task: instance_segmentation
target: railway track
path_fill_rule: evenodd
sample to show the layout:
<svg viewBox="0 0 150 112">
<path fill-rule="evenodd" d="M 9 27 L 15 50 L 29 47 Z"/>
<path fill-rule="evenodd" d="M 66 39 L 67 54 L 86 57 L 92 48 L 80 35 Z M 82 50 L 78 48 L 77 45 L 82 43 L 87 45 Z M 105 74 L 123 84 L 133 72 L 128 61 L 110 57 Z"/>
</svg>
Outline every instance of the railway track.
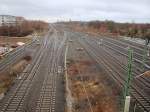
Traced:
<svg viewBox="0 0 150 112">
<path fill-rule="evenodd" d="M 115 49 L 119 51 L 124 51 L 124 55 L 127 54 L 127 49 L 126 48 L 128 47 L 123 47 L 116 44 L 110 43 L 112 42 L 104 41 L 104 46 L 105 44 L 109 46 L 114 46 Z M 136 51 L 134 48 L 133 50 L 134 60 L 137 62 L 142 63 L 143 58 L 143 54 L 142 50 L 140 54 L 136 52 L 139 50 Z M 149 61 L 150 63 L 150 58 L 147 58 L 147 60 L 146 64 L 149 66 L 150 66 Z"/>
<path fill-rule="evenodd" d="M 113 50 L 118 53 L 124 56 L 128 57 L 128 53 L 127 48 L 130 46 L 133 50 L 134 51 L 133 54 L 134 58 L 132 59 L 134 60 L 136 64 L 141 65 L 143 62 L 142 63 L 143 59 L 143 49 L 136 47 L 132 45 L 130 45 L 126 43 L 121 42 L 118 40 L 113 39 L 103 38 L 103 46 L 104 46 L 112 50 Z M 150 63 L 150 58 L 148 57 L 147 57 L 145 66 L 145 70 L 149 70 L 150 69 L 150 65 L 149 61 Z M 96 46 L 97 42 L 98 42 L 102 41 L 98 38 L 90 39 L 92 38 L 86 37 L 95 43 Z"/>
<path fill-rule="evenodd" d="M 138 48 L 142 49 L 143 50 L 144 49 L 144 45 L 143 45 L 133 42 L 126 40 L 125 40 L 121 38 L 122 39 L 118 39 L 119 41 L 130 45 L 132 44 L 132 45 L 137 47 Z"/>
<path fill-rule="evenodd" d="M 58 103 L 57 104 L 59 103 L 56 101 L 56 97 L 58 97 L 57 92 L 57 91 L 59 87 L 58 85 L 57 87 L 57 83 L 60 83 L 56 81 L 61 77 L 62 79 L 63 77 L 63 75 L 59 73 L 58 72 L 58 66 L 63 66 L 63 63 L 59 62 L 61 61 L 61 58 L 59 58 L 64 56 L 63 51 L 64 50 L 63 47 L 64 47 L 63 45 L 65 41 L 65 39 L 60 43 L 55 43 L 55 45 L 56 45 L 53 50 L 55 50 L 52 52 L 54 52 L 52 56 L 51 55 L 50 63 L 53 63 L 48 71 L 47 77 L 46 75 L 42 88 L 42 89 L 40 93 L 40 98 L 38 99 L 38 103 L 36 108 L 36 112 L 47 111 L 53 112 L 58 110 L 57 109 L 55 106 L 58 106 L 54 104 Z M 59 40 L 55 41 L 58 42 L 58 41 Z M 59 45 L 61 46 L 56 46 L 58 45 Z M 50 93 L 52 94 L 49 94 Z"/>
<path fill-rule="evenodd" d="M 28 65 L 20 76 L 21 78 L 17 80 L 15 85 L 10 90 L 6 95 L 2 101 L 0 101 L 0 111 L 3 112 L 34 112 L 32 111 L 39 112 L 46 112 L 44 111 L 53 112 L 64 112 L 64 88 L 63 82 L 64 56 L 65 46 L 64 46 L 66 42 L 69 38 L 64 35 L 70 36 L 71 33 L 72 39 L 76 38 L 78 43 L 80 44 L 91 58 L 100 65 L 103 64 L 105 70 L 108 74 L 116 83 L 122 89 L 126 80 L 126 75 L 125 77 L 127 67 L 125 63 L 121 63 L 120 60 L 115 57 L 111 52 L 106 51 L 109 49 L 111 51 L 117 50 L 114 52 L 119 52 L 126 57 L 127 53 L 123 47 L 128 46 L 128 44 L 125 44 L 119 41 L 119 43 L 117 44 L 118 41 L 113 41 L 112 43 L 106 39 L 105 41 L 106 45 L 102 47 L 108 48 L 106 49 L 100 48 L 97 44 L 98 39 L 91 39 L 87 37 L 83 39 L 79 36 L 85 36 L 80 34 L 68 31 L 65 31 L 57 27 L 53 26 L 52 27 L 53 32 L 52 35 L 47 34 L 43 40 L 40 48 L 37 52 L 31 64 Z M 136 100 L 138 106 L 145 112 L 150 112 L 150 100 L 149 96 L 150 80 L 146 79 L 142 77 L 141 79 L 133 79 L 134 82 L 131 87 L 131 94 L 135 101 Z M 10 64 L 14 62 L 17 58 L 22 56 L 24 52 L 23 48 L 16 50 L 12 55 L 12 56 L 8 62 L 4 64 L 0 62 L 0 69 L 3 69 Z M 138 48 L 133 45 L 132 48 L 135 49 L 135 59 L 139 60 L 142 56 L 142 50 L 141 52 L 142 47 Z M 142 72 L 138 67 L 134 71 L 133 75 L 136 76 Z M 22 53 L 22 55 L 19 54 Z M 136 64 L 138 63 L 133 63 Z"/>
<path fill-rule="evenodd" d="M 117 59 L 116 56 L 117 55 L 112 54 L 111 51 L 109 53 L 108 49 L 104 49 L 106 48 L 102 49 L 109 55 L 114 58 L 112 59 L 115 61 L 116 61 L 117 64 L 123 68 L 124 68 L 125 71 L 127 71 L 127 64 L 126 63 L 122 63 L 121 60 Z M 139 83 L 143 83 L 145 85 L 143 87 L 147 86 L 145 87 L 150 88 L 150 84 L 149 86 L 150 82 L 150 80 L 146 78 L 142 77 L 140 79 L 136 79 L 139 80 Z M 141 69 L 135 65 L 137 64 L 135 63 L 134 62 L 133 69 L 133 75 L 136 76 L 142 73 L 143 73 Z M 98 52 L 100 49 L 98 49 L 103 47 L 101 46 L 97 46 L 97 45 L 93 43 L 92 44 L 90 40 L 89 42 L 87 38 L 88 43 L 92 45 L 93 47 L 94 45 L 94 50 L 95 48 Z M 114 50 L 115 49 L 109 46 L 110 49 Z"/>
<path fill-rule="evenodd" d="M 90 43 L 84 42 L 87 40 L 83 39 L 85 40 L 80 40 L 78 41 L 83 43 L 81 43 L 84 48 L 93 59 L 97 61 L 98 64 L 102 64 L 102 62 L 105 67 L 105 70 L 110 72 L 108 73 L 110 74 L 111 72 L 111 76 L 118 84 L 122 88 L 124 84 L 125 80 L 124 74 L 126 73 L 123 72 L 123 68 L 120 68 L 120 65 L 116 64 L 114 60 L 111 60 L 111 57 L 107 55 L 106 55 L 105 51 L 101 52 L 102 53 L 98 52 L 96 52 L 98 51 L 89 44 Z M 138 89 L 138 87 L 134 85 L 134 87 L 132 84 L 132 96 L 135 98 L 138 103 L 139 107 L 141 107 L 145 112 L 149 112 L 150 110 L 150 103 L 149 96 L 145 96 L 143 92 L 142 93 L 139 87 Z"/>
<path fill-rule="evenodd" d="M 36 43 L 34 42 L 32 42 L 32 43 L 22 46 L 18 48 L 16 48 L 16 50 L 11 52 L 5 56 L 5 58 L 0 61 L 0 70 L 1 72 L 6 70 L 8 66 L 9 66 L 15 63 L 19 60 L 24 56 L 27 54 L 25 49 L 30 48 L 32 46 L 34 46 L 32 45 Z"/>
<path fill-rule="evenodd" d="M 62 112 L 64 111 L 64 101 L 63 101 L 59 104 L 58 98 L 61 93 L 58 92 L 62 92 L 63 88 L 61 88 L 62 90 L 60 91 L 58 86 L 62 87 L 58 81 L 62 82 L 63 78 L 63 72 L 61 75 L 57 73 L 58 69 L 58 66 L 62 64 L 62 62 L 61 58 L 63 57 L 64 43 L 66 38 L 58 39 L 57 40 L 58 36 L 56 31 L 55 30 L 52 36 L 47 35 L 43 41 L 42 46 L 37 53 L 36 56 L 31 64 L 27 66 L 23 73 L 20 77 L 21 77 L 21 80 L 19 80 L 16 86 L 17 87 L 12 87 L 12 88 L 2 101 L 0 107 L 0 111 L 3 112 L 23 112 L 21 111 L 30 112 L 36 111 L 39 112 L 43 112 L 47 111 L 54 112 L 58 109 L 55 107 L 59 107 L 57 112 L 61 111 Z M 60 48 L 59 44 L 60 45 L 62 46 Z"/>
<path fill-rule="evenodd" d="M 28 68 L 27 66 L 28 69 L 24 69 L 26 70 L 23 72 L 27 74 L 21 74 L 23 75 L 21 79 L 21 80 L 17 86 L 14 91 L 9 94 L 8 99 L 6 97 L 6 102 L 4 102 L 4 106 L 3 104 L 1 108 L 0 108 L 2 112 L 6 112 L 13 111 L 15 112 L 20 111 L 23 105 L 23 103 L 27 94 L 30 89 L 32 82 L 35 76 L 37 71 L 39 70 L 40 64 L 42 60 L 43 55 L 43 51 L 44 45 L 39 51 L 37 57 L 38 55 L 37 59 L 36 57 L 32 64 L 32 67 L 31 64 Z"/>
<path fill-rule="evenodd" d="M 114 51 L 124 56 L 125 54 L 126 56 L 124 58 L 128 57 L 128 55 L 124 53 L 122 53 L 123 51 L 122 49 L 122 52 L 118 50 L 117 50 L 114 48 L 112 47 L 114 46 L 106 45 L 107 44 L 103 45 L 105 47 L 104 51 L 105 50 L 106 53 L 107 51 L 107 55 L 108 54 L 115 58 L 115 60 L 118 60 L 116 61 L 121 63 L 117 63 L 121 66 L 122 66 L 127 69 L 127 65 L 126 67 L 127 63 L 125 62 L 121 62 L 123 61 L 117 58 L 118 54 L 115 53 L 115 54 L 111 51 Z M 133 69 L 134 75 L 135 76 L 136 76 L 143 73 L 143 70 L 139 67 L 138 67 L 136 62 L 134 62 L 133 67 L 134 71 Z M 149 87 L 150 80 L 149 79 L 145 77 L 141 77 L 141 78 L 137 80 L 140 80 L 140 83 L 144 83 L 145 84 L 144 87 L 146 86 L 148 89 Z M 98 48 L 102 47 L 101 46 L 96 44 L 96 41 L 93 40 L 93 43 L 91 40 L 87 39 L 91 44 L 91 41 L 95 49 L 97 49 L 98 52 L 100 50 Z M 144 70 L 148 70 L 150 69 L 146 69 Z"/>
<path fill-rule="evenodd" d="M 42 88 L 40 92 L 40 96 L 37 102 L 36 111 L 36 112 L 47 111 L 55 111 L 55 107 L 53 106 L 55 106 L 56 92 L 56 75 L 54 75 L 56 73 L 55 68 L 57 68 L 56 66 L 56 62 L 55 62 L 56 60 L 54 59 L 56 54 L 54 53 L 56 52 L 55 49 L 56 43 L 54 43 L 53 49 L 52 49 L 50 57 L 52 57 L 49 60 L 48 68 L 49 68 L 47 71 L 47 75 L 46 75 L 43 83 Z M 50 64 L 51 63 L 53 64 Z M 53 76 L 53 79 L 52 77 Z"/>
</svg>

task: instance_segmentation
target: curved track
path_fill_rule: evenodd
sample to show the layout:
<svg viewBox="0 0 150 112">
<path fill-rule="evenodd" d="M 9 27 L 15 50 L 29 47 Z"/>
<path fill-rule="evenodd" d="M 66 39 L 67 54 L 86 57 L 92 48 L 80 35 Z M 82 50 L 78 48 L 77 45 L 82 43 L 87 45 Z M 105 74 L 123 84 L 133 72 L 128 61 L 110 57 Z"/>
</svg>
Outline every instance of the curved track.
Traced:
<svg viewBox="0 0 150 112">
<path fill-rule="evenodd" d="M 64 42 L 65 44 L 66 39 L 63 35 L 59 35 L 57 30 L 53 28 L 53 33 L 54 34 L 45 36 L 44 40 L 42 42 L 41 47 L 36 54 L 36 55 L 31 64 L 29 64 L 21 75 L 21 79 L 16 82 L 16 83 L 7 94 L 1 102 L 0 111 L 3 112 L 34 112 L 32 111 L 39 112 L 63 112 L 64 110 L 64 87 L 62 83 L 63 81 L 63 71 L 60 72 L 62 73 L 58 73 L 58 66 L 62 67 L 62 71 L 63 70 L 63 66 L 62 59 L 64 56 L 63 50 L 65 49 Z"/>
</svg>

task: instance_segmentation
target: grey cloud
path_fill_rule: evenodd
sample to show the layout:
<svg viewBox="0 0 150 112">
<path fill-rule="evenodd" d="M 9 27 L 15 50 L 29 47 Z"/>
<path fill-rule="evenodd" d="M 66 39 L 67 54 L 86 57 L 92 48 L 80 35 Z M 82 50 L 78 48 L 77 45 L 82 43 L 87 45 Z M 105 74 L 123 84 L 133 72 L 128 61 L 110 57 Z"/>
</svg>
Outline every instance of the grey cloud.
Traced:
<svg viewBox="0 0 150 112">
<path fill-rule="evenodd" d="M 74 20 L 87 20 L 102 19 L 102 20 L 106 19 L 110 19 L 121 22 L 130 22 L 133 20 L 136 22 L 150 22 L 150 0 L 75 0 L 77 1 L 69 0 L 20 0 L 0 0 L 0 14 L 4 14 L 19 15 L 24 16 L 28 18 L 38 19 L 42 19 L 50 21 L 54 21 L 58 19 L 63 19 L 65 20 L 70 18 Z"/>
</svg>

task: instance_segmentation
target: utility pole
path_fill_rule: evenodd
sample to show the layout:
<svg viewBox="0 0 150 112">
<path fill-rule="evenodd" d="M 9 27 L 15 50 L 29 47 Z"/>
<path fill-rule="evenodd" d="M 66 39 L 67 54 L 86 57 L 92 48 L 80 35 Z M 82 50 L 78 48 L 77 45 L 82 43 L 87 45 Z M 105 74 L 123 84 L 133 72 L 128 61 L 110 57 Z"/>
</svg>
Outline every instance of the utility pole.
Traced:
<svg viewBox="0 0 150 112">
<path fill-rule="evenodd" d="M 130 95 L 130 89 L 132 78 L 132 65 L 133 55 L 133 51 L 130 47 L 128 50 L 128 72 L 127 70 L 128 74 L 125 84 L 124 99 L 125 97 L 124 108 L 124 112 L 129 112 L 130 104 L 130 98 L 131 100 Z"/>
</svg>

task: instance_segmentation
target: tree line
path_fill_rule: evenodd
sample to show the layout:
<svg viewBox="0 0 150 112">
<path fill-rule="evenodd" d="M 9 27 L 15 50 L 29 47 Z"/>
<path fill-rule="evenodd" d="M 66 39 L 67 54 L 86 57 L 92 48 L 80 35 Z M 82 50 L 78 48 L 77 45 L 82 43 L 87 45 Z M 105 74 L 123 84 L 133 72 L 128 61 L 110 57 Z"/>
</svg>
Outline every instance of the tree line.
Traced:
<svg viewBox="0 0 150 112">
<path fill-rule="evenodd" d="M 122 35 L 127 36 L 138 38 L 149 38 L 150 40 L 150 24 L 145 24 L 129 23 L 118 23 L 111 21 L 102 21 L 104 22 L 96 21 L 92 21 L 88 23 L 87 22 L 88 27 L 91 27 L 100 31 L 105 31 L 106 33 L 110 33 L 118 35 Z"/>
<path fill-rule="evenodd" d="M 134 23 L 118 23 L 113 21 L 109 21 L 108 20 L 104 21 L 94 21 L 86 22 L 74 21 L 66 23 L 65 24 L 76 27 L 78 26 L 79 29 L 79 27 L 83 28 L 80 30 L 85 30 L 93 32 L 100 33 L 110 34 L 116 36 L 120 35 L 121 36 L 127 36 L 135 38 L 145 38 L 150 39 L 150 24 L 146 23 L 148 24 L 140 23 L 142 24 Z"/>
<path fill-rule="evenodd" d="M 9 37 L 13 36 L 20 37 L 29 35 L 36 31 L 39 32 L 41 32 L 48 28 L 48 23 L 41 21 L 31 21 L 25 20 L 27 21 L 23 21 L 22 23 L 14 25 L 8 25 L 10 26 L 6 25 L 0 26 L 0 36 L 11 36 Z"/>
</svg>

